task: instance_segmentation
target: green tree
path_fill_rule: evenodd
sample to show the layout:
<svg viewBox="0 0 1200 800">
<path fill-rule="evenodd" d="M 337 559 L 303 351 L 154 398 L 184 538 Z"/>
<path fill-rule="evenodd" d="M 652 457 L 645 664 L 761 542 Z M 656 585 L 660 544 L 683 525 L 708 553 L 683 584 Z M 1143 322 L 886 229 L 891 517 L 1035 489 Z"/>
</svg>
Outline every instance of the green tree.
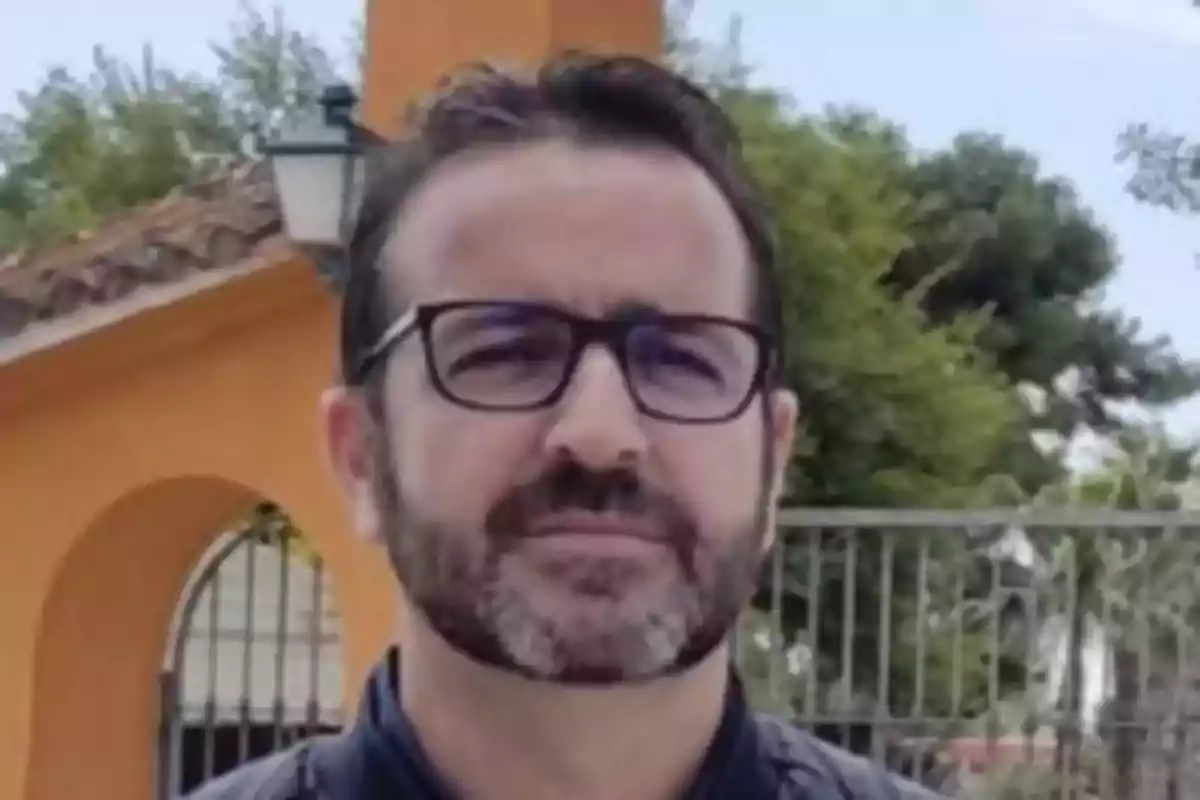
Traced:
<svg viewBox="0 0 1200 800">
<path fill-rule="evenodd" d="M 1138 321 L 1096 302 L 1119 266 L 1112 235 L 1098 223 L 1068 180 L 1043 174 L 1035 156 L 997 136 L 977 132 L 960 134 L 947 148 L 927 153 L 915 153 L 899 128 L 866 111 L 851 108 L 828 111 L 829 124 L 841 142 L 870 143 L 879 156 L 877 167 L 890 173 L 920 201 L 908 231 L 913 243 L 900 254 L 883 281 L 902 295 L 920 291 L 922 309 L 935 325 L 980 312 L 984 323 L 977 341 L 1012 384 L 1023 389 L 1023 421 L 1002 457 L 1003 469 L 1031 490 L 1061 478 L 1062 444 L 1084 428 L 1108 436 L 1138 423 L 1130 408 L 1162 410 L 1200 391 L 1200 363 L 1182 358 L 1166 337 L 1144 337 Z M 1057 433 L 1058 447 L 1035 446 L 1030 434 Z"/>
<path fill-rule="evenodd" d="M 1065 179 L 1043 174 L 1035 156 L 993 135 L 977 132 L 960 134 L 947 148 L 921 154 L 913 149 L 900 128 L 868 110 L 846 106 L 807 116 L 830 139 L 859 157 L 867 153 L 871 166 L 888 185 L 903 187 L 914 201 L 905 221 L 908 242 L 880 279 L 899 296 L 915 297 L 932 325 L 953 324 L 967 315 L 980 323 L 976 344 L 988 354 L 997 368 L 1033 402 L 1022 403 L 1020 422 L 999 456 L 998 466 L 1032 490 L 1060 479 L 1061 447 L 1034 446 L 1030 434 L 1055 433 L 1064 441 L 1085 427 L 1106 436 L 1136 423 L 1129 407 L 1163 409 L 1200 391 L 1200 364 L 1180 357 L 1168 339 L 1143 336 L 1139 322 L 1096 302 L 1119 266 L 1113 239 Z M 676 3 L 671 47 L 688 72 L 727 98 L 746 92 L 752 76 L 741 57 L 738 19 L 731 21 L 725 41 L 716 46 L 686 35 L 686 21 L 692 2 Z"/>
<path fill-rule="evenodd" d="M 51 69 L 36 88 L 19 94 L 17 112 L 0 117 L 0 252 L 42 246 L 93 227 L 114 216 L 163 197 L 176 188 L 253 155 L 253 134 L 269 131 L 291 115 L 311 109 L 321 87 L 335 77 L 334 61 L 315 38 L 290 28 L 278 7 L 269 17 L 247 3 L 229 30 L 228 41 L 211 46 L 217 65 L 214 76 L 186 74 L 160 63 L 148 46 L 139 65 L 127 63 L 96 47 L 90 72 L 80 77 L 61 67 Z"/>
<path fill-rule="evenodd" d="M 1181 358 L 1168 339 L 1143 337 L 1138 322 L 1115 310 L 1099 306 L 1094 300 L 1115 274 L 1118 263 L 1111 235 L 1097 223 L 1067 181 L 1042 175 L 1036 158 L 994 136 L 964 133 L 946 150 L 914 158 L 904 181 L 923 201 L 913 234 L 914 244 L 899 257 L 885 280 L 903 292 L 926 284 L 922 303 L 933 322 L 953 319 L 964 313 L 987 309 L 986 321 L 979 342 L 1013 384 L 1030 389 L 1035 400 L 1026 406 L 1025 433 L 1053 432 L 1066 441 L 1083 428 L 1105 435 L 1121 431 L 1132 422 L 1129 407 L 1163 409 L 1200 391 L 1200 365 Z M 1059 453 L 1040 451 L 1027 437 L 1010 451 L 1006 469 L 1031 490 L 1054 479 Z"/>
<path fill-rule="evenodd" d="M 93 226 L 105 218 L 160 197 L 204 172 L 213 160 L 232 153 L 237 143 L 222 119 L 219 94 L 206 82 L 178 75 L 157 65 L 148 49 L 139 70 L 120 62 L 97 47 L 93 55 L 93 73 L 80 79 L 61 68 L 51 70 L 39 88 L 19 96 L 20 112 L 0 120 L 0 250 L 44 244 Z"/>
<path fill-rule="evenodd" d="M 1179 213 L 1200 213 L 1200 144 L 1193 135 L 1178 131 L 1159 128 L 1148 122 L 1129 123 L 1117 136 L 1117 161 L 1132 168 L 1126 189 L 1138 200 Z M 1200 0 L 1192 0 L 1192 5 L 1200 9 Z"/>
<path fill-rule="evenodd" d="M 1127 190 L 1139 201 L 1178 213 L 1200 213 L 1200 143 L 1186 133 L 1156 128 L 1147 122 L 1130 123 L 1117 137 L 1117 162 L 1132 167 L 1126 186 Z"/>
<path fill-rule="evenodd" d="M 959 313 L 932 321 L 923 306 L 924 285 L 905 292 L 889 292 L 886 282 L 895 261 L 912 248 L 924 201 L 902 180 L 908 154 L 894 128 L 868 114 L 805 115 L 782 93 L 753 87 L 740 50 L 738 19 L 731 21 L 725 41 L 714 45 L 691 36 L 686 25 L 693 2 L 672 3 L 667 46 L 670 61 L 711 90 L 738 125 L 747 162 L 760 182 L 774 218 L 783 261 L 783 301 L 787 334 L 788 382 L 800 395 L 805 425 L 792 486 L 792 501 L 827 506 L 959 505 L 970 502 L 979 481 L 991 471 L 1019 410 L 1010 386 L 977 342 L 987 323 L 986 307 L 965 308 Z"/>
</svg>

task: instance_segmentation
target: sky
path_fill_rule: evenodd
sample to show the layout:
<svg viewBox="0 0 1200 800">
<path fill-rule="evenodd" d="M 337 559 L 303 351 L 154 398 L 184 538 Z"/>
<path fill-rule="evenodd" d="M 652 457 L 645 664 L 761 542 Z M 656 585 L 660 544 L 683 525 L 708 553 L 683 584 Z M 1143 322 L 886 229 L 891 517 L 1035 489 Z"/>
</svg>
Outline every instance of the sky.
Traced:
<svg viewBox="0 0 1200 800">
<path fill-rule="evenodd" d="M 1200 131 L 1200 111 L 1193 81 L 1200 72 L 1200 10 L 1192 11 L 1189 0 L 696 0 L 692 21 L 694 33 L 722 39 L 733 14 L 741 17 L 743 55 L 754 70 L 754 80 L 789 92 L 803 109 L 816 110 L 829 103 L 863 105 L 904 126 L 916 146 L 935 149 L 967 129 L 995 133 L 1038 156 L 1045 172 L 1068 178 L 1116 239 L 1122 258 L 1121 270 L 1106 292 L 1106 302 L 1140 318 L 1147 333 L 1169 335 L 1181 353 L 1200 360 L 1200 217 L 1181 217 L 1136 203 L 1123 190 L 1126 173 L 1114 160 L 1116 134 L 1129 122 L 1148 121 L 1179 132 Z M 96 43 L 123 57 L 138 58 L 144 43 L 152 43 L 158 58 L 184 70 L 206 71 L 213 63 L 208 43 L 221 38 L 237 13 L 239 0 L 208 0 L 202 3 L 166 3 L 155 0 L 42 0 L 26 4 L 12 0 L 0 33 L 0 112 L 15 109 L 18 90 L 33 86 L 50 65 L 63 64 L 84 70 Z M 285 0 L 286 16 L 295 27 L 321 35 L 335 49 L 343 46 L 362 1 Z M 1179 433 L 1200 435 L 1199 399 L 1170 414 L 1169 423 Z"/>
</svg>

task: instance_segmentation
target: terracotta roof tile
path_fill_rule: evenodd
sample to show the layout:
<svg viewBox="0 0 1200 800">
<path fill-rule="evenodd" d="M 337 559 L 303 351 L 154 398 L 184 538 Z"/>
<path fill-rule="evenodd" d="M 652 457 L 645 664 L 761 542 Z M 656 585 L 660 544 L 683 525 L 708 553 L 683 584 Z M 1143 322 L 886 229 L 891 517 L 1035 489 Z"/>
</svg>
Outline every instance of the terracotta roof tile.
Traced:
<svg viewBox="0 0 1200 800">
<path fill-rule="evenodd" d="M 0 256 L 0 342 L 18 337 L 35 325 L 66 317 L 87 308 L 116 302 L 147 286 L 177 282 L 196 272 L 232 267 L 252 256 L 261 244 L 282 231 L 278 206 L 267 166 L 260 161 L 239 165 L 201 183 L 184 188 L 159 201 L 47 251 Z"/>
</svg>

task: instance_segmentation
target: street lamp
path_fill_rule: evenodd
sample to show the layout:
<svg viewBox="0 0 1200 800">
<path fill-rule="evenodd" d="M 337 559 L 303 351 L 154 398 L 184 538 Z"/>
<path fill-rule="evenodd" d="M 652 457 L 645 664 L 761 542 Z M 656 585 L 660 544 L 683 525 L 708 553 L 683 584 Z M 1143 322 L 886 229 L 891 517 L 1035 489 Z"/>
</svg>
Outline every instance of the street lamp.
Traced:
<svg viewBox="0 0 1200 800">
<path fill-rule="evenodd" d="M 262 143 L 259 148 L 269 160 L 280 206 L 284 231 L 291 241 L 311 255 L 325 280 L 339 285 L 343 276 L 344 247 L 360 203 L 365 173 L 366 158 L 372 148 L 385 142 L 383 138 L 358 124 L 354 115 L 358 99 L 352 88 L 346 85 L 333 85 L 324 90 L 320 100 L 321 114 L 287 124 L 272 141 Z"/>
</svg>

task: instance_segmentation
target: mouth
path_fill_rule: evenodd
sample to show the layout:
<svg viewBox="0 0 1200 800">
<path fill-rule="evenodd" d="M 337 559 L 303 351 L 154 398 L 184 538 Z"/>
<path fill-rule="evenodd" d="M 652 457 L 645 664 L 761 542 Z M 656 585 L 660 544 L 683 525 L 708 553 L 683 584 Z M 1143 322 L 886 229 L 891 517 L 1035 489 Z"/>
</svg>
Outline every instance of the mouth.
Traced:
<svg viewBox="0 0 1200 800">
<path fill-rule="evenodd" d="M 601 513 L 581 511 L 572 511 L 548 514 L 538 518 L 529 528 L 526 539 L 534 541 L 573 543 L 589 549 L 619 549 L 655 547 L 660 549 L 668 544 L 663 530 L 649 520 L 616 513 Z"/>
</svg>

